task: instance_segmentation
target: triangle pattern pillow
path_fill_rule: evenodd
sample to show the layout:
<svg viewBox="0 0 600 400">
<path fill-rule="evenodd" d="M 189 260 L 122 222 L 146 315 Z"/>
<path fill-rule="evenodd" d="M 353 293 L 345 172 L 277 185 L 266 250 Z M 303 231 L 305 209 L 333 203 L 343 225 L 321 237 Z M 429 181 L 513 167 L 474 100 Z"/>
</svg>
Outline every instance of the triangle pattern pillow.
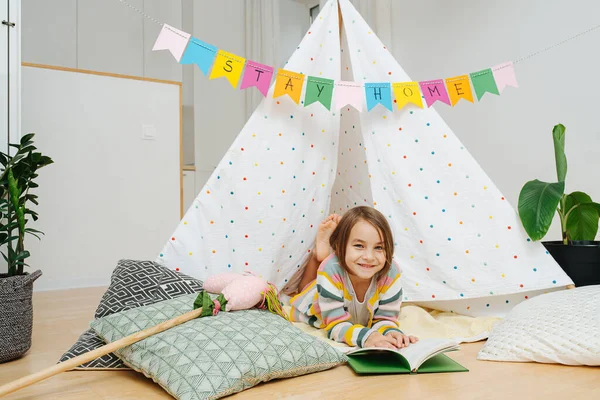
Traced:
<svg viewBox="0 0 600 400">
<path fill-rule="evenodd" d="M 202 288 L 202 281 L 190 277 L 157 264 L 153 261 L 131 260 L 123 259 L 118 262 L 111 276 L 111 281 L 109 287 L 103 295 L 97 307 L 94 318 L 100 318 L 118 312 L 151 304 L 183 295 L 199 292 Z M 98 348 L 106 344 L 91 328 L 82 333 L 75 343 L 64 353 L 59 362 L 63 362 L 70 359 Z M 116 355 L 110 353 L 92 361 L 75 368 L 79 370 L 91 369 L 96 370 L 129 369 Z"/>
<path fill-rule="evenodd" d="M 228 312 L 221 312 L 217 315 L 195 319 L 120 349 L 115 352 L 127 365 L 151 378 L 175 398 L 184 398 L 188 400 L 223 397 L 273 379 L 292 377 L 328 369 L 347 361 L 345 354 L 321 340 L 302 331 L 288 321 L 266 310 L 251 309 Z M 107 342 L 112 342 L 180 315 L 192 310 L 196 293 L 110 315 L 93 321 L 90 327 Z"/>
</svg>

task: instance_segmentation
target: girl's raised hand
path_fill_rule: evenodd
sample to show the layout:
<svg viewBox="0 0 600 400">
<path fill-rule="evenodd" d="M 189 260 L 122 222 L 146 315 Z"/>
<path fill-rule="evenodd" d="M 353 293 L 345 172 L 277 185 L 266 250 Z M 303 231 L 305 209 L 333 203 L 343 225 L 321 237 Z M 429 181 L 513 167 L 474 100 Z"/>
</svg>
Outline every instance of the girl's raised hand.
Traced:
<svg viewBox="0 0 600 400">
<path fill-rule="evenodd" d="M 397 331 L 391 331 L 385 335 L 385 337 L 392 338 L 393 338 L 393 342 L 392 343 L 398 348 L 402 348 L 406 347 L 410 344 L 412 343 L 416 343 L 418 341 L 418 337 L 406 335 Z"/>
<path fill-rule="evenodd" d="M 396 339 L 388 335 L 384 336 L 378 332 L 373 332 L 368 338 L 363 347 L 380 347 L 392 349 L 397 349 L 396 343 Z"/>
</svg>

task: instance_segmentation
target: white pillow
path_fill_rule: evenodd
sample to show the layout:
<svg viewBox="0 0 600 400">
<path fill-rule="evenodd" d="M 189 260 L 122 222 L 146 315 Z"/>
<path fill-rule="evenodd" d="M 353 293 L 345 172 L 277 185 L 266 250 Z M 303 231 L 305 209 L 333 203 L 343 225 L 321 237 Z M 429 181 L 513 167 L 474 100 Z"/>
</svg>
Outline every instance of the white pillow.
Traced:
<svg viewBox="0 0 600 400">
<path fill-rule="evenodd" d="M 544 294 L 525 301 L 514 307 L 504 319 L 495 325 L 486 343 L 478 354 L 477 359 L 481 360 L 556 363 L 571 365 L 586 365 L 595 366 L 600 365 L 600 284 Z"/>
</svg>

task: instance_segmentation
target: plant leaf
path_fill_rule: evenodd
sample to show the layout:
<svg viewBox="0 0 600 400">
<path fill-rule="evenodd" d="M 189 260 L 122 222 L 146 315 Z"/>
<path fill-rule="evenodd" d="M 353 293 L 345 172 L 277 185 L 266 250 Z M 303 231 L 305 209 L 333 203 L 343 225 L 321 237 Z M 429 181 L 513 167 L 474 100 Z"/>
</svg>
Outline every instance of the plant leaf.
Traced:
<svg viewBox="0 0 600 400">
<path fill-rule="evenodd" d="M 596 208 L 592 203 L 580 203 L 569 215 L 566 226 L 567 236 L 568 240 L 594 240 L 598 231 L 598 224 L 600 217 Z"/>
<path fill-rule="evenodd" d="M 40 240 L 41 240 L 41 237 L 36 234 L 31 232 L 26 232 L 32 235 L 33 236 L 34 236 Z"/>
<path fill-rule="evenodd" d="M 25 143 L 30 141 L 35 135 L 34 133 L 30 133 L 23 136 L 20 141 L 21 145 L 25 144 Z"/>
<path fill-rule="evenodd" d="M 566 232 L 568 240 L 594 240 L 598 230 L 598 222 L 600 217 L 599 213 L 600 209 L 598 204 L 593 202 L 590 196 L 583 192 L 574 192 L 566 196 L 566 205 L 565 210 L 567 218 L 566 223 Z"/>
<path fill-rule="evenodd" d="M 528 182 L 524 185 L 520 193 L 518 203 L 518 210 L 520 218 L 524 228 L 532 240 L 536 241 L 542 239 L 547 232 L 551 224 L 559 202 L 564 192 L 564 181 L 552 183 L 543 182 L 536 179 Z"/>
<path fill-rule="evenodd" d="M 567 168 L 567 162 L 564 150 L 565 148 L 565 128 L 563 124 L 559 124 L 553 127 L 553 135 L 555 155 L 556 167 L 558 180 L 559 182 L 563 181 L 564 182 L 566 178 Z"/>
<path fill-rule="evenodd" d="M 29 233 L 33 232 L 41 234 L 44 234 L 44 232 L 31 228 L 27 228 L 26 227 L 25 232 L 31 232 Z"/>
<path fill-rule="evenodd" d="M 23 260 L 28 257 L 30 257 L 30 252 L 26 250 L 21 252 L 13 259 L 16 261 Z"/>
</svg>

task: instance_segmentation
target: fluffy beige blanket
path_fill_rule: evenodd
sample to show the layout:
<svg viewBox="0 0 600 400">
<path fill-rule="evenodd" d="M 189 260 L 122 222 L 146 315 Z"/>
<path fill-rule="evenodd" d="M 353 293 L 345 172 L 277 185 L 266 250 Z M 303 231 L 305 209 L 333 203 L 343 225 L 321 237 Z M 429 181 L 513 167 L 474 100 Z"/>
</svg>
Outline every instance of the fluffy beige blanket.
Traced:
<svg viewBox="0 0 600 400">
<path fill-rule="evenodd" d="M 420 338 L 444 338 L 453 339 L 460 343 L 467 342 L 473 342 L 485 339 L 488 337 L 493 327 L 500 319 L 496 317 L 470 317 L 447 312 L 432 310 L 412 305 L 405 305 L 401 307 L 400 322 L 400 328 L 407 334 L 416 336 Z M 305 332 L 319 338 L 336 347 L 349 347 L 343 344 L 335 342 L 327 338 L 325 330 L 321 329 L 317 329 L 306 324 L 297 322 L 293 324 Z M 286 311 L 289 312 L 289 306 L 285 306 Z"/>
</svg>

